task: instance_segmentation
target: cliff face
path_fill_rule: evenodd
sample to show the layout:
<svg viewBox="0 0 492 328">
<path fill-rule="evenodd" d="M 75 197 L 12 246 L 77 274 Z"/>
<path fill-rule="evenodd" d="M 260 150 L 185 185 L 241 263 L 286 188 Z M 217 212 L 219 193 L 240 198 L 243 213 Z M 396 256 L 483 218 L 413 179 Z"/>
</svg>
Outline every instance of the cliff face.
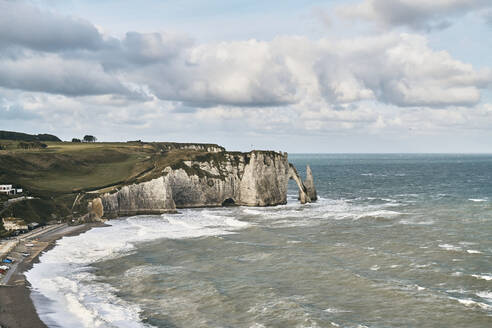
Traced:
<svg viewBox="0 0 492 328">
<path fill-rule="evenodd" d="M 103 216 L 107 218 L 112 218 L 120 216 L 126 216 L 142 214 L 158 214 L 175 211 L 175 205 L 168 187 L 165 183 L 164 176 L 151 181 L 125 186 L 115 193 L 111 194 L 106 194 L 92 201 L 90 210 L 94 211 L 95 204 L 102 203 L 102 212 L 93 213 L 97 216 Z"/>
<path fill-rule="evenodd" d="M 162 172 L 162 177 L 149 181 L 125 186 L 116 192 L 104 194 L 100 196 L 105 217 L 172 212 L 179 208 L 237 205 L 254 206 L 271 206 L 287 203 L 287 189 L 289 179 L 294 179 L 299 187 L 302 204 L 312 200 L 306 192 L 306 188 L 293 166 L 288 161 L 287 154 L 267 151 L 253 151 L 249 153 L 223 152 L 210 152 L 192 160 L 184 161 L 176 165 L 166 167 Z"/>
</svg>

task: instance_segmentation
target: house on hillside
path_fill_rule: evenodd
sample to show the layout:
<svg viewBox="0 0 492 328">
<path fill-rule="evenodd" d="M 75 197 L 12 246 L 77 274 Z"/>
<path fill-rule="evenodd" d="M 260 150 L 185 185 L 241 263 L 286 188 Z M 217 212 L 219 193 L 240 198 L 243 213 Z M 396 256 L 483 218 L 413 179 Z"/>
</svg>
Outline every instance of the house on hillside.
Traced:
<svg viewBox="0 0 492 328">
<path fill-rule="evenodd" d="M 7 217 L 9 218 L 4 218 L 2 219 L 4 228 L 6 231 L 13 231 L 22 230 L 26 231 L 29 229 L 27 224 L 26 224 L 24 220 L 17 218 L 11 217 Z"/>
<path fill-rule="evenodd" d="M 15 195 L 23 192 L 23 190 L 21 189 L 12 188 L 14 187 L 11 185 L 0 185 L 0 193 L 3 193 L 9 195 Z"/>
</svg>

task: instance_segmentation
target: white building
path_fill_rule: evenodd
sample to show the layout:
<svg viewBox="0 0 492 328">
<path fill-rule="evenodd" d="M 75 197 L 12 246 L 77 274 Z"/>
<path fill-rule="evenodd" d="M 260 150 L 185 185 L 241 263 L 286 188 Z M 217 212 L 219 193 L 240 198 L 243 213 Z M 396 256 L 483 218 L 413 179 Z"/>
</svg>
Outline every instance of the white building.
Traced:
<svg viewBox="0 0 492 328">
<path fill-rule="evenodd" d="M 3 193 L 9 195 L 14 195 L 20 193 L 24 192 L 23 191 L 22 189 L 16 189 L 11 185 L 0 185 L 0 193 Z"/>
<path fill-rule="evenodd" d="M 8 231 L 19 230 L 28 230 L 28 225 L 21 219 L 11 217 L 7 218 L 2 218 L 4 229 Z"/>
</svg>

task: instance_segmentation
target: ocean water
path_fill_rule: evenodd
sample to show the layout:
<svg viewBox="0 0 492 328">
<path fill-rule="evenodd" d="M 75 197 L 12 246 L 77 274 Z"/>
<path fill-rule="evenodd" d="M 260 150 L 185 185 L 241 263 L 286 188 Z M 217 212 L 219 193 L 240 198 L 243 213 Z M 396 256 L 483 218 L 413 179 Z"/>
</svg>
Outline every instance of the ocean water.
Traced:
<svg viewBox="0 0 492 328">
<path fill-rule="evenodd" d="M 492 327 L 492 155 L 289 155 L 290 159 L 304 175 L 306 163 L 311 164 L 320 199 L 316 204 L 299 205 L 294 184 L 289 185 L 288 205 L 264 208 L 243 207 L 183 210 L 178 215 L 140 216 L 110 221 L 111 227 L 93 229 L 83 235 L 61 238 L 55 248 L 43 255 L 26 277 L 32 285 L 35 304 L 42 319 L 51 327 L 372 327 Z"/>
</svg>

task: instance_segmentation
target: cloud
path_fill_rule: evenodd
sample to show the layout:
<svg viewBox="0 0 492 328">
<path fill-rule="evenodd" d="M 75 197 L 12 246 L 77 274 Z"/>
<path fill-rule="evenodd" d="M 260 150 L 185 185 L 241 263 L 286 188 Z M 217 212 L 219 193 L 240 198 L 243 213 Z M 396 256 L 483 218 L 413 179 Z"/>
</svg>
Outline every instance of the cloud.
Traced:
<svg viewBox="0 0 492 328">
<path fill-rule="evenodd" d="M 120 82 L 116 76 L 105 73 L 100 64 L 87 61 L 69 59 L 65 59 L 55 54 L 47 54 L 14 60 L 6 59 L 0 61 L 0 86 L 7 88 L 16 89 L 27 91 L 44 92 L 73 96 L 107 94 L 130 94 L 131 92 Z"/>
<path fill-rule="evenodd" d="M 402 34 L 397 36 L 391 35 L 384 37 L 366 38 L 341 42 L 338 48 L 346 64 L 351 66 L 350 70 L 353 74 L 354 80 L 363 85 L 365 89 L 358 89 L 367 94 L 369 89 L 379 101 L 403 107 L 412 106 L 424 106 L 440 108 L 453 105 L 472 106 L 480 102 L 480 89 L 486 87 L 492 80 L 492 72 L 489 68 L 476 71 L 471 65 L 463 63 L 452 58 L 450 54 L 444 51 L 434 51 L 428 46 L 426 37 L 408 34 Z"/>
<path fill-rule="evenodd" d="M 249 41 L 227 42 L 215 44 L 205 44 L 189 48 L 179 57 L 171 62 L 164 61 L 137 71 L 132 72 L 139 82 L 148 85 L 160 99 L 182 101 L 194 106 L 207 107 L 216 105 L 257 106 L 273 106 L 297 102 L 297 95 L 295 78 L 286 65 L 285 56 L 273 54 L 270 43 L 251 40 Z"/>
<path fill-rule="evenodd" d="M 183 104 L 155 99 L 142 102 L 127 103 L 123 106 L 109 95 L 72 97 L 0 89 L 4 102 L 0 101 L 0 129 L 13 129 L 28 132 L 51 132 L 66 140 L 90 133 L 105 141 L 142 139 L 148 141 L 214 142 L 223 144 L 230 149 L 250 149 L 252 143 L 257 148 L 290 150 L 299 152 L 312 151 L 381 151 L 383 141 L 390 151 L 486 151 L 490 150 L 490 127 L 492 123 L 492 104 L 485 104 L 470 108 L 457 106 L 439 110 L 423 107 L 416 108 L 408 107 L 397 108 L 393 105 L 380 103 L 371 99 L 354 104 L 340 105 L 343 109 L 333 107 L 324 103 L 296 104 L 281 106 L 252 108 L 232 106 L 216 106 L 208 108 L 197 108 L 192 112 L 185 113 L 179 109 Z M 7 104 L 12 115 L 4 120 L 5 110 L 2 104 Z M 461 148 L 446 148 L 448 144 L 461 145 Z M 16 118 L 22 112 L 23 118 Z"/>
<path fill-rule="evenodd" d="M 0 58 L 0 87 L 26 91 L 56 94 L 72 97 L 108 95 L 120 101 L 120 105 L 157 99 L 182 104 L 174 110 L 189 113 L 191 108 L 209 108 L 224 106 L 255 108 L 296 106 L 303 107 L 324 105 L 333 108 L 346 108 L 342 105 L 370 100 L 402 107 L 424 107 L 440 108 L 452 106 L 475 106 L 480 100 L 480 92 L 492 82 L 492 71 L 488 69 L 476 70 L 470 65 L 454 59 L 446 51 L 436 51 L 430 48 L 425 37 L 413 34 L 390 34 L 342 40 L 322 39 L 314 41 L 305 37 L 286 36 L 267 41 L 250 40 L 197 44 L 187 36 L 165 33 L 149 33 L 129 32 L 122 38 L 102 36 L 91 23 L 39 10 L 24 3 L 2 1 L 2 6 L 19 6 L 19 10 L 9 22 L 10 33 L 0 31 L 3 41 L 22 49 L 16 56 L 9 56 L 6 50 Z M 19 31 L 34 30 L 28 23 L 34 13 L 33 21 L 41 26 L 33 35 Z M 465 2 L 439 0 L 435 5 L 454 7 Z M 66 30 L 59 40 L 54 30 Z"/>
<path fill-rule="evenodd" d="M 9 100 L 3 97 L 0 97 L 0 118 L 7 121 L 16 120 L 26 121 L 37 120 L 41 118 L 37 113 L 27 110 L 17 103 L 9 101 Z"/>
<path fill-rule="evenodd" d="M 141 66 L 125 67 L 122 73 L 134 83 L 144 85 L 159 99 L 183 102 L 192 107 L 211 107 L 221 105 L 252 107 L 281 106 L 292 104 L 303 104 L 320 101 L 331 105 L 344 104 L 372 99 L 402 107 L 425 106 L 440 108 L 453 105 L 472 106 L 480 102 L 480 90 L 492 82 L 492 71 L 488 69 L 476 70 L 470 65 L 454 59 L 446 51 L 434 51 L 428 46 L 426 37 L 408 34 L 390 34 L 374 37 L 369 37 L 346 40 L 331 40 L 323 39 L 315 41 L 300 37 L 281 37 L 268 42 L 252 40 L 196 45 L 187 45 L 179 51 L 173 51 L 173 56 L 165 55 L 160 61 L 156 59 Z"/>
<path fill-rule="evenodd" d="M 405 26 L 417 30 L 424 30 L 443 29 L 448 27 L 452 24 L 450 20 L 454 17 L 464 15 L 469 12 L 480 9 L 492 6 L 490 0 L 435 0 L 431 1 L 427 0 L 363 0 L 358 3 L 338 7 L 338 13 L 342 16 L 348 18 L 365 20 L 374 22 L 385 27 Z"/>
<path fill-rule="evenodd" d="M 42 11 L 37 8 L 22 1 L 18 1 L 0 0 L 0 49 L 9 46 L 20 46 L 42 51 L 48 51 L 53 52 L 58 51 L 78 49 L 96 49 L 101 46 L 103 40 L 100 34 L 93 24 L 82 19 L 67 17 L 46 11 Z"/>
</svg>

